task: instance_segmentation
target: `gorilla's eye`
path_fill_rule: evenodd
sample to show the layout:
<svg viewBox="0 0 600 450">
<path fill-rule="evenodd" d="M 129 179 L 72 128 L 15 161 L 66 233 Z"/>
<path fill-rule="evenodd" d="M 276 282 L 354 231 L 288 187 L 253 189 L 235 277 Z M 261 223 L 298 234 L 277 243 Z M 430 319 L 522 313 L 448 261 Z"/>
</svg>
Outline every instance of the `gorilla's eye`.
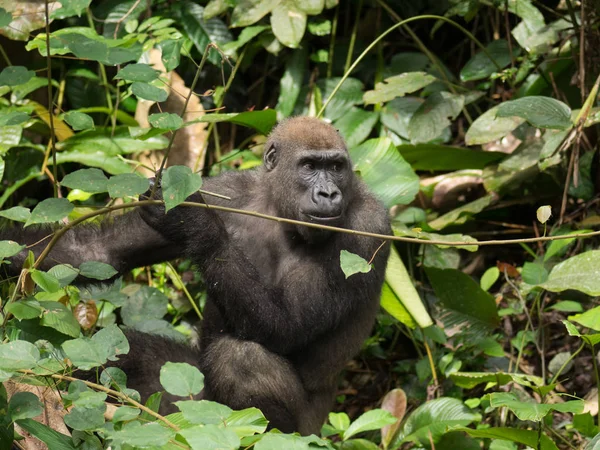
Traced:
<svg viewBox="0 0 600 450">
<path fill-rule="evenodd" d="M 337 172 L 341 170 L 342 169 L 342 165 L 339 163 L 334 163 L 333 165 L 332 163 L 331 169 L 332 171 Z"/>
<path fill-rule="evenodd" d="M 315 168 L 315 167 L 314 163 L 310 162 L 306 162 L 303 164 L 303 168 L 309 171 L 313 171 Z"/>
</svg>

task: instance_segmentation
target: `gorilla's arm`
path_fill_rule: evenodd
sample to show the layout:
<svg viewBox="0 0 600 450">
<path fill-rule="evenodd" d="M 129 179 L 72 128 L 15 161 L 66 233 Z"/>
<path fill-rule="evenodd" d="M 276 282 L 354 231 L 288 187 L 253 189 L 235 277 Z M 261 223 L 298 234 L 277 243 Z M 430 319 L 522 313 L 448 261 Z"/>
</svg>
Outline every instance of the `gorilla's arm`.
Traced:
<svg viewBox="0 0 600 450">
<path fill-rule="evenodd" d="M 182 241 L 168 239 L 147 224 L 141 216 L 138 210 L 131 212 L 103 222 L 99 225 L 80 225 L 68 230 L 57 242 L 40 267 L 41 270 L 47 270 L 56 264 L 67 263 L 77 267 L 82 263 L 88 261 L 97 261 L 109 264 L 122 274 L 135 267 L 148 265 L 182 256 L 185 247 Z M 11 264 L 7 268 L 9 275 L 17 276 L 30 249 L 37 258 L 50 241 L 54 229 L 46 227 L 5 226 L 0 231 L 0 240 L 11 240 L 28 246 L 11 260 Z"/>
</svg>

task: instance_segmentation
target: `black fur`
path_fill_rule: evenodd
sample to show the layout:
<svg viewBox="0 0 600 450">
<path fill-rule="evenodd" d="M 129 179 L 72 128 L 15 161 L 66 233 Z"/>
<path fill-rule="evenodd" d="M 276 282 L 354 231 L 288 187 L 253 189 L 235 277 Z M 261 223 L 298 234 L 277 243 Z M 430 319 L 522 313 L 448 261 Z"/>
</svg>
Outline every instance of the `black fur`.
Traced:
<svg viewBox="0 0 600 450">
<path fill-rule="evenodd" d="M 208 295 L 200 349 L 196 352 L 184 346 L 140 333 L 129 333 L 131 353 L 120 365 L 127 373 L 130 387 L 140 390 L 143 396 L 161 389 L 158 379 L 159 368 L 165 361 L 186 361 L 199 367 L 206 376 L 204 398 L 220 401 L 234 408 L 260 407 L 273 426 L 287 432 L 318 433 L 334 398 L 338 376 L 347 361 L 355 355 L 370 331 L 376 314 L 389 250 L 387 244 L 376 253 L 382 241 L 349 234 L 333 233 L 236 214 L 207 209 L 178 207 L 165 215 L 159 207 L 129 213 L 100 228 L 80 227 L 70 231 L 51 253 L 46 264 L 68 262 L 75 265 L 88 259 L 107 262 L 121 271 L 184 255 L 192 257 L 206 277 Z M 296 118 L 285 121 L 274 130 L 266 144 L 265 165 L 253 171 L 229 172 L 204 181 L 203 189 L 231 197 L 231 201 L 194 194 L 189 200 L 225 206 L 376 233 L 391 234 L 387 213 L 354 175 L 343 140 L 332 127 L 316 119 Z M 366 274 L 356 274 L 346 280 L 340 266 L 340 250 L 347 250 L 369 260 L 374 256 L 374 269 Z M 13 232 L 12 236 L 0 231 L 0 239 L 11 238 L 20 242 L 34 242 L 47 232 Z"/>
</svg>

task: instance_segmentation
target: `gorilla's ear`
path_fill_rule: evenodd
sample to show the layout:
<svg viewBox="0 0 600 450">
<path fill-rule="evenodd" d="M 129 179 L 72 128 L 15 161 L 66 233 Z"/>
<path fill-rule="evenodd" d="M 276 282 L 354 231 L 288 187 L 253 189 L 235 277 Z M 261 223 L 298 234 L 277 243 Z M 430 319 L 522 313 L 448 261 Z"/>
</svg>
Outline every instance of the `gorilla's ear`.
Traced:
<svg viewBox="0 0 600 450">
<path fill-rule="evenodd" d="M 263 158 L 265 167 L 268 171 L 272 170 L 276 167 L 278 160 L 277 149 L 275 143 L 270 143 L 265 152 Z"/>
</svg>

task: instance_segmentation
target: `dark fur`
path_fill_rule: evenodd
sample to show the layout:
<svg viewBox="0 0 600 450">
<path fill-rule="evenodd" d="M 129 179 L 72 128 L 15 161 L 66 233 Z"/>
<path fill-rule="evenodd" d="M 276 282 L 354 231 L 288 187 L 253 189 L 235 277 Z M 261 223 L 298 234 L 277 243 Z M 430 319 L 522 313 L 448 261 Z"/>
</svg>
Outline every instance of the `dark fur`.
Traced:
<svg viewBox="0 0 600 450">
<path fill-rule="evenodd" d="M 76 265 L 85 260 L 105 261 L 121 271 L 186 254 L 198 264 L 207 282 L 208 298 L 202 332 L 201 351 L 195 352 L 184 346 L 140 333 L 129 333 L 131 352 L 120 365 L 128 375 L 130 387 L 140 390 L 143 397 L 161 389 L 158 379 L 159 368 L 165 361 L 186 361 L 199 367 L 206 376 L 204 398 L 222 402 L 234 408 L 260 407 L 273 426 L 285 431 L 299 431 L 304 434 L 318 433 L 335 396 L 338 375 L 347 361 L 355 355 L 370 331 L 379 305 L 379 297 L 389 250 L 387 244 L 375 255 L 373 271 L 345 278 L 340 266 L 340 250 L 347 250 L 369 260 L 381 244 L 379 240 L 348 234 L 326 232 L 305 227 L 288 225 L 253 217 L 199 208 L 177 207 L 165 216 L 157 207 L 128 214 L 101 228 L 80 227 L 68 233 L 50 255 L 47 263 L 68 262 Z M 353 174 L 343 140 L 332 127 L 315 119 L 297 118 L 283 122 L 275 129 L 266 144 L 265 166 L 253 171 L 230 172 L 205 180 L 203 189 L 232 197 L 230 201 L 208 196 L 203 198 L 210 203 L 296 219 L 320 221 L 319 216 L 341 216 L 325 223 L 352 229 L 389 234 L 390 228 L 386 212 Z M 33 242 L 42 236 L 20 232 L 8 236 L 20 242 Z M 301 155 L 315 160 L 314 171 L 297 159 Z M 346 162 L 335 169 L 329 163 L 340 158 Z M 203 202 L 201 195 L 195 194 L 189 200 Z M 6 232 L 1 232 L 0 239 L 7 239 Z"/>
</svg>

